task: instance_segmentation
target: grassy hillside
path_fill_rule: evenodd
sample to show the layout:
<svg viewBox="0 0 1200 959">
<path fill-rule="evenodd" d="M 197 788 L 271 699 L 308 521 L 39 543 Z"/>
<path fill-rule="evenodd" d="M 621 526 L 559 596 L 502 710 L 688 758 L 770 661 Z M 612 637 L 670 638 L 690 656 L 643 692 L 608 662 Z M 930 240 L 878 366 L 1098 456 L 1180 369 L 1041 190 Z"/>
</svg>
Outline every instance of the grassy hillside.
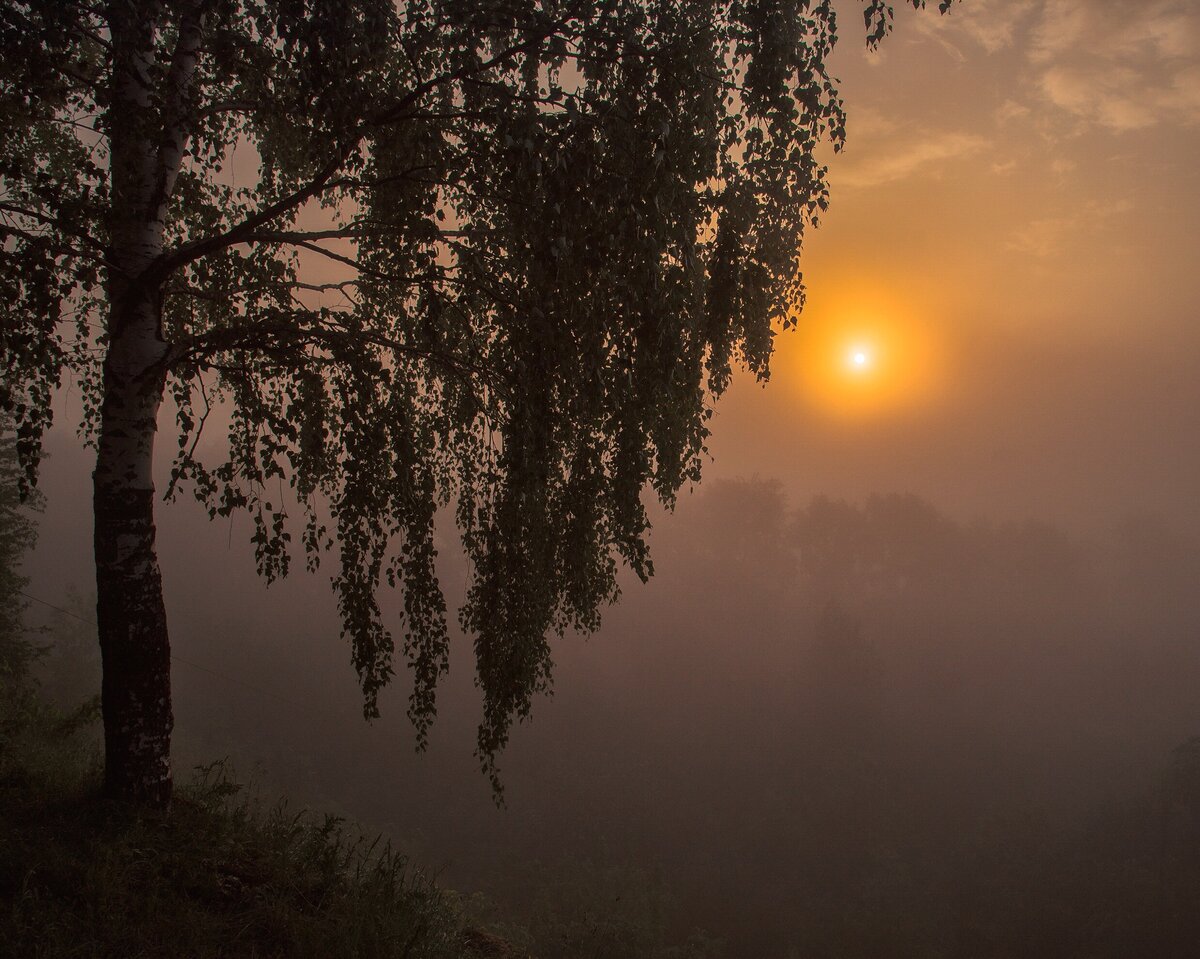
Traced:
<svg viewBox="0 0 1200 959">
<path fill-rule="evenodd" d="M 468 929 L 461 905 L 383 844 L 361 837 L 336 819 L 315 817 L 258 801 L 231 783 L 220 765 L 198 771 L 166 815 L 138 814 L 104 801 L 98 794 L 98 774 L 84 716 L 58 718 L 10 684 L 5 692 L 0 730 L 0 943 L 11 957 L 296 957 L 405 957 L 409 959 L 522 955 L 516 949 L 483 932 Z"/>
<path fill-rule="evenodd" d="M 102 798 L 94 705 L 66 716 L 49 707 L 24 677 L 0 668 L 0 954 L 6 959 L 119 959 L 241 957 L 308 959 L 571 959 L 597 955 L 609 959 L 720 959 L 722 943 L 697 929 L 678 943 L 668 931 L 669 898 L 658 884 L 636 869 L 584 862 L 529 868 L 512 876 L 524 891 L 505 906 L 442 889 L 388 846 L 336 818 L 292 811 L 282 802 L 270 803 L 234 783 L 221 763 L 198 769 L 178 790 L 169 814 L 135 811 Z"/>
</svg>

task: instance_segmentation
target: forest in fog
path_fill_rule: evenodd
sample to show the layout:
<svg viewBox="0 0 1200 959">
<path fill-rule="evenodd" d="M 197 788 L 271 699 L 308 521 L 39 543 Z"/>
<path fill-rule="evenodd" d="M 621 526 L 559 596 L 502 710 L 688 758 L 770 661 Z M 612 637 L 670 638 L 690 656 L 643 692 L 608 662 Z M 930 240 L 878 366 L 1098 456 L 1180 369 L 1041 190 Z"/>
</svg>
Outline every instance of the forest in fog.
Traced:
<svg viewBox="0 0 1200 959">
<path fill-rule="evenodd" d="M 399 681 L 380 722 L 367 726 L 324 593 L 302 576 L 256 601 L 236 547 L 228 564 L 200 564 L 167 583 L 180 614 L 178 692 L 180 767 L 228 752 L 235 767 L 267 786 L 382 829 L 453 888 L 479 894 L 474 905 L 530 937 L 542 957 L 724 956 L 733 959 L 881 956 L 1184 956 L 1200 932 L 1200 708 L 1200 548 L 1150 510 L 1088 537 L 1047 524 L 955 520 L 918 495 L 878 495 L 857 503 L 826 496 L 790 504 L 780 483 L 756 480 L 709 483 L 658 522 L 653 543 L 657 574 L 646 587 L 630 581 L 597 635 L 559 643 L 554 697 L 539 702 L 502 759 L 506 807 L 497 809 L 471 752 L 479 706 L 467 669 L 450 671 L 429 753 L 414 755 Z M 60 654 L 46 663 L 46 686 L 65 700 L 95 688 L 93 641 L 83 623 L 59 616 Z M 196 521 L 167 537 L 169 555 L 233 534 Z M 216 674 L 186 666 L 190 657 L 221 666 Z M 461 583 L 464 571 L 446 567 L 442 580 Z M 460 637 L 453 663 L 470 654 Z"/>
<path fill-rule="evenodd" d="M 594 0 L 0 0 L 0 937 L 1 959 L 1198 959 L 1200 947 L 1200 10 L 1197 0 Z"/>
</svg>

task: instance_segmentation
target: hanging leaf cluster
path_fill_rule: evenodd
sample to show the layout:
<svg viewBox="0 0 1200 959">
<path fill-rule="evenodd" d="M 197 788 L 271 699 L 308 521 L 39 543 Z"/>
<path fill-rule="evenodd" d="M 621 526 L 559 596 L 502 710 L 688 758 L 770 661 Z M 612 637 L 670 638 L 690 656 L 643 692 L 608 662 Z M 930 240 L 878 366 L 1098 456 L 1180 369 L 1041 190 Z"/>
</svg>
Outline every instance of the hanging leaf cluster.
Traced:
<svg viewBox="0 0 1200 959">
<path fill-rule="evenodd" d="M 434 529 L 440 515 L 455 517 L 472 573 L 460 623 L 473 636 L 484 703 L 478 753 L 490 774 L 512 723 L 551 682 L 550 635 L 598 627 L 600 608 L 616 598 L 618 565 L 648 577 L 646 490 L 669 506 L 682 485 L 699 480 L 712 405 L 739 366 L 765 380 L 775 332 L 795 323 L 805 296 L 796 263 L 804 233 L 829 203 L 817 143 L 842 144 L 844 109 L 826 65 L 838 33 L 831 0 L 176 0 L 138 0 L 135 11 L 151 37 L 141 127 L 165 143 L 182 136 L 184 159 L 168 196 L 163 252 L 137 281 L 160 289 L 177 439 L 170 492 L 189 488 L 215 516 L 248 510 L 261 573 L 283 576 L 295 551 L 313 566 L 327 550 L 336 554 L 335 591 L 370 715 L 394 668 L 394 633 L 415 680 L 409 714 L 423 738 L 447 662 L 448 613 L 437 575 Z M 111 210 L 107 147 L 111 61 L 107 16 L 133 1 L 30 0 L 0 4 L 0 294 L 4 299 L 0 408 L 14 419 L 27 482 L 32 482 L 54 391 L 68 374 L 82 386 L 90 426 L 100 402 L 113 216 L 139 213 Z M 206 462 L 198 436 L 211 419 L 227 429 L 226 457 Z M 376 596 L 384 583 L 403 592 L 404 623 L 384 625 Z M 863 4 L 870 43 L 886 34 L 892 9 L 877 0 Z M 179 64 L 198 29 L 196 70 L 181 84 Z"/>
</svg>

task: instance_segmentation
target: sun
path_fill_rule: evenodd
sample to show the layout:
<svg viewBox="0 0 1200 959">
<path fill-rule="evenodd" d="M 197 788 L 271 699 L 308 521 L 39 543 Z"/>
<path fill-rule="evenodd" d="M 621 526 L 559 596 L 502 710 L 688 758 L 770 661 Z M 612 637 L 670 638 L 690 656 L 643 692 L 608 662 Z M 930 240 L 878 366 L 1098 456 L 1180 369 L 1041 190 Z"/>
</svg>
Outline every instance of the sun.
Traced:
<svg viewBox="0 0 1200 959">
<path fill-rule="evenodd" d="M 796 338 L 780 342 L 780 378 L 791 382 L 808 409 L 843 420 L 878 420 L 925 406 L 938 393 L 942 367 L 940 341 L 929 317 L 897 298 L 882 293 L 867 296 L 861 288 L 850 295 L 840 294 L 813 303 L 798 325 Z"/>
<path fill-rule="evenodd" d="M 835 336 L 826 347 L 842 358 L 840 369 L 834 356 L 830 356 L 829 375 L 842 380 L 845 388 L 855 390 L 865 389 L 873 382 L 887 376 L 889 363 L 884 363 L 885 345 L 878 331 L 857 330 L 843 332 L 840 337 Z"/>
<path fill-rule="evenodd" d="M 856 346 L 850 349 L 847 359 L 850 369 L 857 372 L 866 372 L 872 365 L 872 354 L 870 350 L 863 346 Z"/>
</svg>

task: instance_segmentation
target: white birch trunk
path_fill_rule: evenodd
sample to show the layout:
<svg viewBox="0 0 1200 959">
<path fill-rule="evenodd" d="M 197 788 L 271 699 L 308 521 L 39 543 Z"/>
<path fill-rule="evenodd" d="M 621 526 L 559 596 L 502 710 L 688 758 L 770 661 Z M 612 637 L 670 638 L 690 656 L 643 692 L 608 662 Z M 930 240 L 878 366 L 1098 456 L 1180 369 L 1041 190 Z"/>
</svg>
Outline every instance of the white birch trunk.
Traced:
<svg viewBox="0 0 1200 959">
<path fill-rule="evenodd" d="M 112 197 L 110 243 L 108 350 L 105 358 L 99 446 L 93 484 L 99 632 L 103 663 L 102 705 L 105 740 L 105 787 L 108 794 L 127 800 L 165 807 L 171 799 L 170 739 L 173 725 L 170 677 L 170 646 L 155 542 L 153 456 L 157 417 L 164 393 L 168 350 L 162 331 L 162 289 L 167 277 L 151 276 L 150 269 L 162 252 L 168 204 L 185 150 L 187 101 L 203 31 L 196 4 L 182 14 L 177 46 L 160 96 L 151 89 L 156 35 L 163 10 L 161 3 L 113 0 L 108 12 L 113 50 L 112 98 L 109 109 Z"/>
</svg>

